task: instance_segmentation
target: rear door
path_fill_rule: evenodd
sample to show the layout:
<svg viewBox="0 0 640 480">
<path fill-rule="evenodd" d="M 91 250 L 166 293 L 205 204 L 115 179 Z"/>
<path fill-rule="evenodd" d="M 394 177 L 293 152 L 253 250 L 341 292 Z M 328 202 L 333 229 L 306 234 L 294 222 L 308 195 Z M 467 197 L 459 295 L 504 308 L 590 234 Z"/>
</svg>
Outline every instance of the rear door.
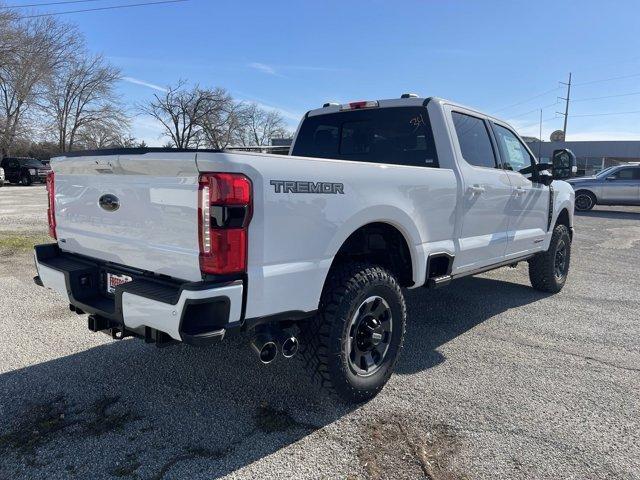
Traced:
<svg viewBox="0 0 640 480">
<path fill-rule="evenodd" d="M 491 138 L 488 121 L 477 114 L 457 107 L 449 110 L 451 122 L 450 128 L 453 133 L 454 145 L 463 182 L 462 197 L 460 203 L 462 210 L 462 221 L 459 238 L 459 252 L 456 256 L 454 264 L 454 274 L 477 269 L 503 261 L 506 249 L 508 222 L 507 208 L 512 192 L 512 188 L 507 175 L 499 166 L 494 144 Z"/>
<path fill-rule="evenodd" d="M 507 207 L 507 213 L 509 218 L 508 237 L 506 256 L 514 258 L 535 251 L 541 250 L 545 239 L 549 217 L 549 206 L 550 188 L 531 179 L 532 174 L 521 174 L 521 170 L 531 167 L 536 161 L 519 137 L 507 126 L 492 122 L 492 126 L 502 165 L 509 178 L 512 188 L 512 192 Z"/>
<path fill-rule="evenodd" d="M 640 202 L 639 195 L 640 171 L 640 167 L 623 167 L 605 177 L 601 190 L 601 197 L 604 203 L 621 204 L 636 204 Z"/>
</svg>

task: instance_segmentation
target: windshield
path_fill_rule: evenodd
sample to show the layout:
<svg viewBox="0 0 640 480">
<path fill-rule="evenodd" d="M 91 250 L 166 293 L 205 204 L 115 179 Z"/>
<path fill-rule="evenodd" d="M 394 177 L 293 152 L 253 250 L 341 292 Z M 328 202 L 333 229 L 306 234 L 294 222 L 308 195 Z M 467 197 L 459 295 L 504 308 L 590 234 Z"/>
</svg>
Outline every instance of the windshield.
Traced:
<svg viewBox="0 0 640 480">
<path fill-rule="evenodd" d="M 43 167 L 42 163 L 38 160 L 34 159 L 24 159 L 19 161 L 22 166 L 27 167 L 41 168 Z"/>
<path fill-rule="evenodd" d="M 355 110 L 308 117 L 303 122 L 292 150 L 292 155 L 369 162 L 430 167 L 438 167 L 436 152 L 426 107 L 411 107 L 395 107 Z"/>
<path fill-rule="evenodd" d="M 618 167 L 614 166 L 611 166 L 613 167 L 608 167 L 601 171 L 596 174 L 595 176 L 599 178 L 605 176 L 610 173 L 616 168 Z"/>
</svg>

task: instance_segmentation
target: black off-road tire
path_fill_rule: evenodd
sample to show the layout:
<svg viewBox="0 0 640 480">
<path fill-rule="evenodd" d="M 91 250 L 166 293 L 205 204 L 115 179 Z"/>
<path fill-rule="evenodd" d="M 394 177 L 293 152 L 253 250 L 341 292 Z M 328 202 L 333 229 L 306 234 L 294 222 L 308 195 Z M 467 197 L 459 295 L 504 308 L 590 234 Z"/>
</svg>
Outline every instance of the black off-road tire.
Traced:
<svg viewBox="0 0 640 480">
<path fill-rule="evenodd" d="M 546 252 L 539 253 L 529 260 L 529 277 L 532 285 L 535 289 L 546 292 L 555 293 L 559 292 L 563 287 L 566 281 L 569 271 L 571 252 L 571 238 L 568 228 L 564 225 L 555 225 L 549 248 Z M 564 262 L 560 269 L 558 264 L 561 256 Z"/>
<path fill-rule="evenodd" d="M 597 200 L 594 194 L 588 191 L 584 190 L 576 192 L 575 209 L 577 211 L 588 211 L 592 209 L 596 204 Z"/>
<path fill-rule="evenodd" d="M 315 379 L 327 390 L 337 395 L 348 403 L 359 403 L 370 399 L 377 395 L 391 376 L 403 344 L 406 320 L 406 307 L 404 297 L 400 286 L 392 273 L 380 266 L 363 263 L 347 263 L 333 268 L 325 285 L 318 313 L 313 319 L 303 325 L 301 350 L 302 356 Z M 354 325 L 350 325 L 354 318 L 358 318 L 364 302 L 373 297 L 380 297 L 386 302 L 387 312 L 390 312 L 392 329 L 387 334 L 388 347 L 375 371 L 371 374 L 363 375 L 354 370 L 353 359 L 349 359 L 350 337 L 353 333 Z"/>
</svg>

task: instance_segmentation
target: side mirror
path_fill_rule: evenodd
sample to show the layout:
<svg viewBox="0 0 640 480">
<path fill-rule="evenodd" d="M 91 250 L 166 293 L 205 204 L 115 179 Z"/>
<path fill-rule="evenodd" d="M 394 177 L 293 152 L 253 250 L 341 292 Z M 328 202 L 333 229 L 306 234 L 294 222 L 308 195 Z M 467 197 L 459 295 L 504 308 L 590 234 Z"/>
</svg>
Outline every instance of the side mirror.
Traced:
<svg viewBox="0 0 640 480">
<path fill-rule="evenodd" d="M 552 156 L 553 174 L 553 178 L 558 179 L 565 179 L 573 177 L 577 172 L 576 156 L 570 149 L 558 149 L 553 152 Z"/>
</svg>

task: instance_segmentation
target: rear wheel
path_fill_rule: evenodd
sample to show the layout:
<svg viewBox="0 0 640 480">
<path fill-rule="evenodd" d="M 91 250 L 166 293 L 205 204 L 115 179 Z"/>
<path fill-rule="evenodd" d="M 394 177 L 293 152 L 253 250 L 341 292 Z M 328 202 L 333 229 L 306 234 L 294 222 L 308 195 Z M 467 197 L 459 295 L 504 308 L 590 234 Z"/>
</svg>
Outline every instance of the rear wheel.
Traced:
<svg viewBox="0 0 640 480">
<path fill-rule="evenodd" d="M 303 332 L 303 356 L 315 377 L 325 388 L 351 403 L 366 401 L 378 394 L 388 380 L 395 366 L 403 343 L 406 318 L 406 310 L 404 298 L 398 282 L 390 272 L 379 266 L 358 263 L 339 266 L 331 273 L 324 290 L 319 311 L 315 318 L 305 325 Z"/>
<path fill-rule="evenodd" d="M 568 228 L 564 225 L 556 225 L 554 229 L 551 242 L 548 250 L 538 254 L 529 260 L 529 275 L 532 286 L 539 290 L 552 293 L 558 293 L 563 287 L 567 278 L 570 264 L 571 250 L 571 240 Z"/>
<path fill-rule="evenodd" d="M 579 211 L 588 211 L 592 209 L 596 204 L 596 199 L 594 195 L 590 192 L 586 191 L 580 191 L 576 193 L 575 202 L 575 209 Z"/>
</svg>

